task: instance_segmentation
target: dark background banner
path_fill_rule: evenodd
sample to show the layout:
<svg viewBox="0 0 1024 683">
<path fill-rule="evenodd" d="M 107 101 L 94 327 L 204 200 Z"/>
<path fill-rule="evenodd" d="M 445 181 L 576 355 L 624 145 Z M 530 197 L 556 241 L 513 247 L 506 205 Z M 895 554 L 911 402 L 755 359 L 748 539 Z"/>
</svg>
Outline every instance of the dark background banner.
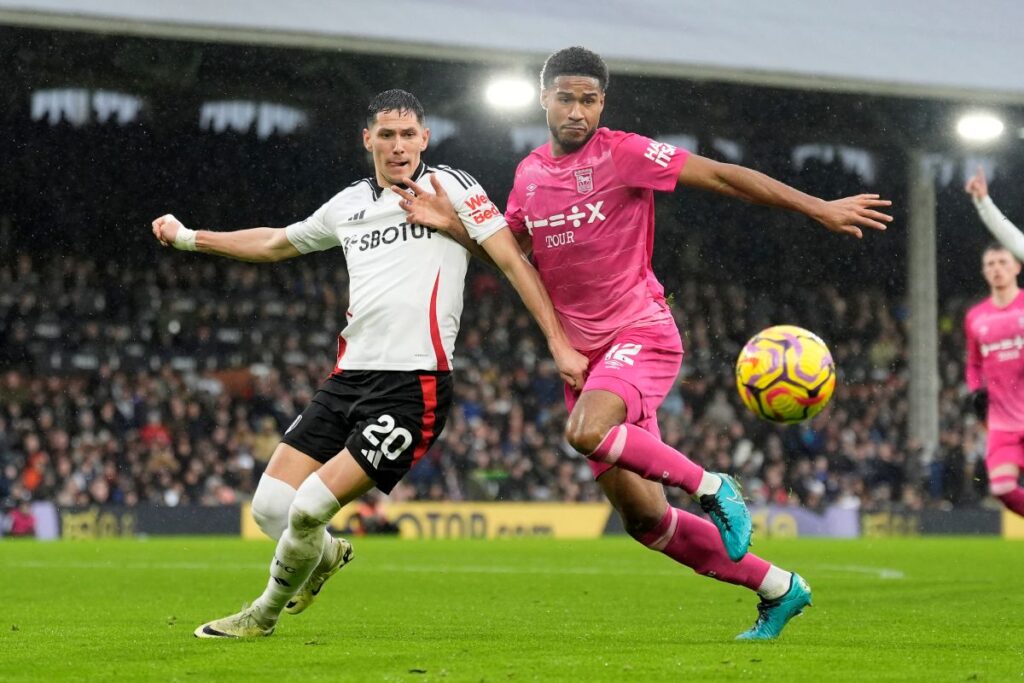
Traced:
<svg viewBox="0 0 1024 683">
<path fill-rule="evenodd" d="M 130 508 L 114 507 L 63 508 L 59 510 L 61 537 L 65 539 L 87 539 L 144 535 L 190 535 L 221 534 L 238 535 L 241 529 L 239 505 L 207 507 L 194 506 L 178 507 L 139 506 Z"/>
</svg>

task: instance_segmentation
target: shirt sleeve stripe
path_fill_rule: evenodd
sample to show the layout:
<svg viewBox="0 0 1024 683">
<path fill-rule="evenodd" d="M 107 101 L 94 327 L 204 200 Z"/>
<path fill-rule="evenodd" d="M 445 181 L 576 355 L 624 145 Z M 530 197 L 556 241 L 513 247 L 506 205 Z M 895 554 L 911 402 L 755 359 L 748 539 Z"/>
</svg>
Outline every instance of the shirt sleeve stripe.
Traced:
<svg viewBox="0 0 1024 683">
<path fill-rule="evenodd" d="M 467 189 L 471 186 L 465 182 L 454 170 L 447 167 L 439 167 L 438 171 L 439 170 L 448 174 L 455 178 L 460 185 L 463 189 Z"/>
</svg>

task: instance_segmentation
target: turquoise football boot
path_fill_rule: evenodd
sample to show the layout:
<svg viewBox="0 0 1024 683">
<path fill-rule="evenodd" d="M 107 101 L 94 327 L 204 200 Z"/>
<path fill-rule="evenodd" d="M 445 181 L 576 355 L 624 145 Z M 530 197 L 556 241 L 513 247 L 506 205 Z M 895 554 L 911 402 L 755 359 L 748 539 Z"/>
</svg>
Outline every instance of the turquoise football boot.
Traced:
<svg viewBox="0 0 1024 683">
<path fill-rule="evenodd" d="M 740 485 L 728 474 L 718 474 L 722 481 L 721 487 L 716 494 L 700 496 L 699 502 L 701 507 L 718 529 L 730 559 L 736 563 L 746 554 L 751 542 L 752 526 L 750 514 L 743 499 Z"/>
<path fill-rule="evenodd" d="M 736 640 L 772 640 L 777 638 L 790 620 L 794 617 L 802 613 L 804 608 L 812 605 L 812 596 L 810 587 L 804 579 L 797 574 L 793 572 L 789 590 L 782 596 L 774 600 L 767 600 L 763 598 L 758 606 L 758 617 L 752 628 L 737 636 Z"/>
</svg>

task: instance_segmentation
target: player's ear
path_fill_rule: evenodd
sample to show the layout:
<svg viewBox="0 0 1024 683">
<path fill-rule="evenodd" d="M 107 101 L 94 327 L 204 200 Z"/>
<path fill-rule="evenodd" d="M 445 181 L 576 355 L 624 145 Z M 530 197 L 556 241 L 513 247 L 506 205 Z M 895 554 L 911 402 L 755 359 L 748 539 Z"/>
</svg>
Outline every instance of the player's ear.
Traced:
<svg viewBox="0 0 1024 683">
<path fill-rule="evenodd" d="M 422 145 L 420 151 L 425 151 L 429 145 L 430 135 L 430 128 L 424 128 L 423 132 L 422 141 Z"/>
<path fill-rule="evenodd" d="M 547 100 L 550 93 L 550 89 L 542 89 L 540 93 L 539 100 L 540 105 L 543 110 L 547 111 L 548 109 Z"/>
<path fill-rule="evenodd" d="M 364 128 L 362 133 L 364 146 L 367 151 L 372 151 L 372 147 L 370 141 L 370 133 L 369 129 Z"/>
</svg>

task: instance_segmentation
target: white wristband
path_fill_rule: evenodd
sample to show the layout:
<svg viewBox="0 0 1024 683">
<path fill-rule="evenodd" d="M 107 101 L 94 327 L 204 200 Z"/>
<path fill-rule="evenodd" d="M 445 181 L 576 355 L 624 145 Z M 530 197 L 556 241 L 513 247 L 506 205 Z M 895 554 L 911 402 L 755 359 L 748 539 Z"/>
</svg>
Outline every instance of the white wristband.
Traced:
<svg viewBox="0 0 1024 683">
<path fill-rule="evenodd" d="M 197 251 L 196 240 L 197 231 L 181 226 L 178 230 L 173 244 L 174 248 L 186 251 Z"/>
</svg>

